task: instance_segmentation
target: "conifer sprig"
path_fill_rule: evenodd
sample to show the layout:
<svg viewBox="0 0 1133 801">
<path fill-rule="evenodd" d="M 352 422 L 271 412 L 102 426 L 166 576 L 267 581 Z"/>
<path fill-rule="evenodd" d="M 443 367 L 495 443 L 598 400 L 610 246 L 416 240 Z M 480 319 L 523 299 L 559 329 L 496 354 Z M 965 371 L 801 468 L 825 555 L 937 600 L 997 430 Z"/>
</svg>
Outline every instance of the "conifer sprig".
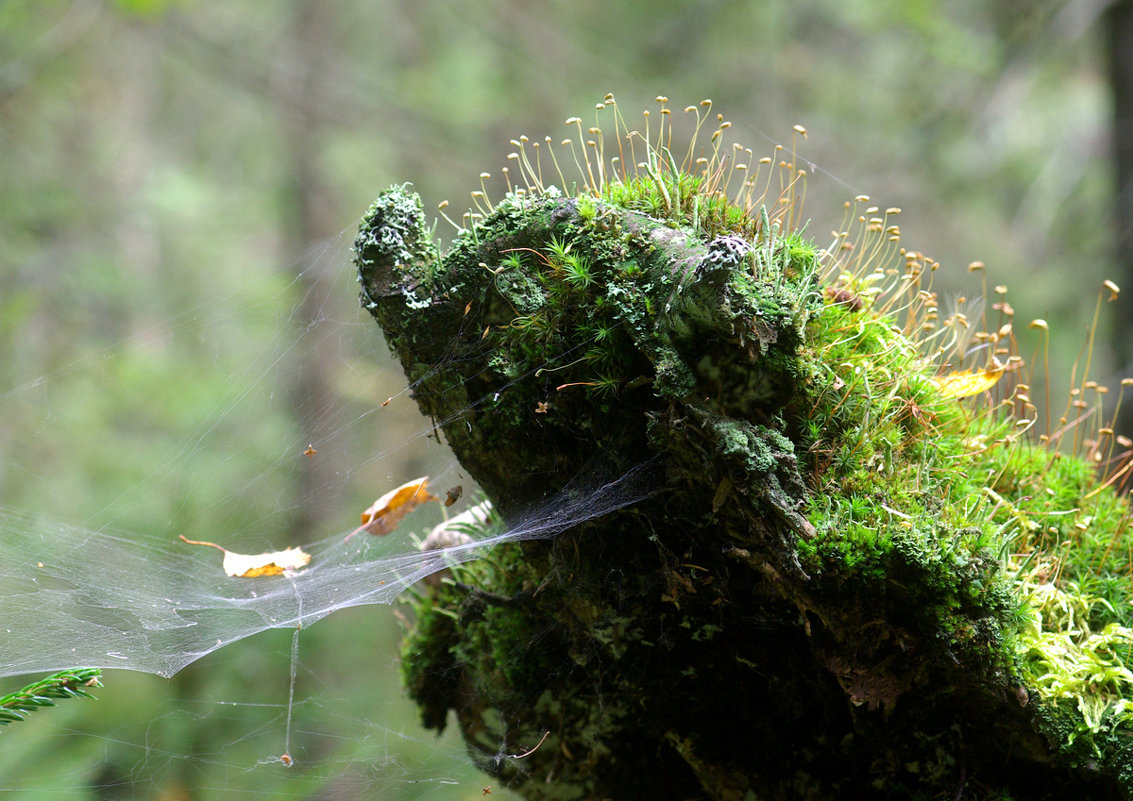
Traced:
<svg viewBox="0 0 1133 801">
<path fill-rule="evenodd" d="M 93 698 L 88 689 L 102 686 L 99 680 L 101 672 L 97 667 L 65 670 L 52 674 L 17 691 L 0 697 L 0 725 L 22 720 L 26 715 L 43 707 L 56 705 L 54 700 L 75 697 Z"/>
</svg>

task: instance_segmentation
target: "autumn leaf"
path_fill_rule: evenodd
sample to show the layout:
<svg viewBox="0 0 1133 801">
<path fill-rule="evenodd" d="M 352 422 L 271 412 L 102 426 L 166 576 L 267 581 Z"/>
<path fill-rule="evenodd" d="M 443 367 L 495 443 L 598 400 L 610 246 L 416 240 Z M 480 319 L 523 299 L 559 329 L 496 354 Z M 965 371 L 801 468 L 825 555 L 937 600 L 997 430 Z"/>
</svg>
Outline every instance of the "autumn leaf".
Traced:
<svg viewBox="0 0 1133 801">
<path fill-rule="evenodd" d="M 214 547 L 224 554 L 222 565 L 226 574 L 233 577 L 249 578 L 287 574 L 302 568 L 310 562 L 311 556 L 297 547 L 288 548 L 282 551 L 253 555 L 245 555 L 230 551 L 217 544 L 211 542 L 190 540 L 183 536 L 178 537 L 187 544 Z"/>
<path fill-rule="evenodd" d="M 935 383 L 945 397 L 961 399 L 977 395 L 988 390 L 998 382 L 1004 373 L 1004 367 L 998 367 L 981 370 L 968 370 L 955 372 L 933 379 Z"/>
<path fill-rule="evenodd" d="M 364 530 L 374 535 L 385 535 L 394 531 L 401 520 L 410 512 L 422 504 L 437 499 L 427 491 L 428 476 L 408 482 L 383 495 L 361 514 L 362 525 L 346 536 L 345 541 L 349 541 L 354 535 Z"/>
</svg>

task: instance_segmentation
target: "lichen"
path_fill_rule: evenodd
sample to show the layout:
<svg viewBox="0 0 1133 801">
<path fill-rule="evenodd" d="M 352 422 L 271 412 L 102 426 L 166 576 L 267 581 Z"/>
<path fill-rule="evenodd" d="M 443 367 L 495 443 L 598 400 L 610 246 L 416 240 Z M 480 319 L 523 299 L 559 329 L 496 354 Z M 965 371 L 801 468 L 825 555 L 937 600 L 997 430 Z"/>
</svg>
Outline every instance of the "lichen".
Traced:
<svg viewBox="0 0 1133 801">
<path fill-rule="evenodd" d="M 897 249 L 896 210 L 863 209 L 859 228 L 820 250 L 798 231 L 800 171 L 784 160 L 783 195 L 755 197 L 748 182 L 730 192 L 717 142 L 711 159 L 678 161 L 670 149 L 638 134 L 646 156 L 636 175 L 588 157 L 572 196 L 553 191 L 523 152 L 515 156 L 527 185 L 487 208 L 442 257 L 433 249 L 420 203 L 405 187 L 393 187 L 369 210 L 356 245 L 364 300 L 405 366 L 417 402 L 441 427 L 458 458 L 507 519 L 532 509 L 578 476 L 651 466 L 656 491 L 635 506 L 587 519 L 554 539 L 502 546 L 419 598 L 403 653 L 406 682 L 428 726 L 441 729 L 451 708 L 479 766 L 529 798 L 665 798 L 970 797 L 1123 797 L 1131 789 L 1130 628 L 1125 504 L 1077 455 L 1060 456 L 1025 435 L 1036 421 L 1018 370 L 1008 314 L 986 337 L 993 357 L 977 376 L 991 402 L 959 401 L 937 374 L 957 374 L 966 339 L 955 316 L 943 325 L 927 282 L 933 267 L 921 254 Z"/>
</svg>

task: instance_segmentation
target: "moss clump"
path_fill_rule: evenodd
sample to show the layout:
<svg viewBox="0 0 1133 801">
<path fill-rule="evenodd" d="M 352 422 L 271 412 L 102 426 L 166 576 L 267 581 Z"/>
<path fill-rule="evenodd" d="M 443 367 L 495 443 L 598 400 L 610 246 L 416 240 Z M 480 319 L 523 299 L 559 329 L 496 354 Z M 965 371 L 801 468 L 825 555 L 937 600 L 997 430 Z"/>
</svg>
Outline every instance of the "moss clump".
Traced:
<svg viewBox="0 0 1133 801">
<path fill-rule="evenodd" d="M 453 708 L 477 764 L 529 798 L 806 798 L 1063 797 L 1072 790 L 1093 798 L 1129 796 L 1128 585 L 1121 570 L 1127 509 L 1076 457 L 1055 457 L 1023 436 L 1031 420 L 1022 383 L 1004 390 L 1018 366 L 1011 353 L 948 383 L 935 374 L 965 349 L 958 327 L 940 323 L 923 256 L 896 249 L 895 210 L 864 209 L 856 242 L 849 232 L 821 251 L 796 231 L 798 174 L 788 163 L 780 197 L 752 197 L 749 182 L 731 192 L 718 156 L 679 164 L 671 151 L 640 135 L 647 156 L 638 174 L 620 174 L 611 161 L 586 162 L 572 197 L 551 188 L 524 153 L 516 155 L 528 187 L 487 208 L 441 258 L 430 246 L 419 201 L 402 186 L 385 193 L 364 220 L 357 247 L 363 298 L 403 363 L 420 407 L 440 423 L 457 456 L 508 520 L 557 495 L 628 474 L 650 477 L 650 496 L 628 509 L 582 515 L 578 525 L 552 539 L 504 546 L 420 599 L 403 654 L 406 681 L 428 725 L 440 729 Z M 956 400 L 964 381 L 1004 400 L 981 408 Z M 1011 341 L 1009 320 L 989 336 L 993 352 Z"/>
</svg>

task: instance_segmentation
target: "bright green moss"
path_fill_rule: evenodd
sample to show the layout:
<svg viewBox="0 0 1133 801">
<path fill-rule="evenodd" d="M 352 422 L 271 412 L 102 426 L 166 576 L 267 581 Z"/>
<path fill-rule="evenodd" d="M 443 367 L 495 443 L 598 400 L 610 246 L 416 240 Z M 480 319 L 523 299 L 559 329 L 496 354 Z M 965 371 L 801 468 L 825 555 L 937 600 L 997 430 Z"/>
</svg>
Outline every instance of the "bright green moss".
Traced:
<svg viewBox="0 0 1133 801">
<path fill-rule="evenodd" d="M 899 597 L 933 615 L 953 646 L 991 648 L 999 663 L 1018 671 L 1019 684 L 1031 688 L 1034 705 L 1050 705 L 1078 721 L 1065 729 L 1061 742 L 1068 750 L 1084 737 L 1096 757 L 1105 751 L 1099 738 L 1133 723 L 1125 698 L 1133 698 L 1133 636 L 1124 520 L 1130 515 L 1127 503 L 1099 486 L 1094 469 L 1083 459 L 1056 453 L 1012 434 L 1013 419 L 964 410 L 959 402 L 945 398 L 923 376 L 916 352 L 902 343 L 885 321 L 832 304 L 815 322 L 814 349 L 842 391 L 832 392 L 829 378 L 821 387 L 806 433 L 816 475 L 823 476 L 825 492 L 813 500 L 810 516 L 820 536 L 800 546 L 805 569 L 839 580 L 921 588 L 919 595 Z M 993 625 L 971 626 L 978 609 Z M 938 520 L 944 526 L 924 528 L 924 519 Z M 1057 571 L 1058 584 L 1048 582 Z"/>
<path fill-rule="evenodd" d="M 406 656 L 410 688 L 434 723 L 446 704 L 457 710 L 470 745 L 486 766 L 534 797 L 789 796 L 805 785 L 818 797 L 857 797 L 867 786 L 892 798 L 929 798 L 956 791 L 976 770 L 987 787 L 1026 787 L 1030 797 L 1054 798 L 1067 787 L 1127 787 L 1132 675 L 1126 502 L 1098 486 L 1091 463 L 1035 444 L 1011 387 L 1020 365 L 988 362 L 992 380 L 979 392 L 1008 403 L 951 398 L 936 375 L 968 367 L 969 323 L 943 321 L 926 281 L 934 268 L 919 254 L 897 249 L 893 210 L 851 206 L 851 230 L 821 250 L 803 236 L 793 194 L 763 199 L 728 186 L 715 154 L 703 169 L 650 146 L 636 175 L 596 169 L 588 158 L 572 198 L 549 190 L 533 167 L 524 174 L 531 191 L 509 195 L 462 235 L 423 283 L 394 287 L 400 306 L 367 290 L 398 354 L 414 354 L 409 369 L 421 407 L 440 421 L 463 464 L 501 506 L 523 510 L 601 456 L 622 470 L 649 459 L 665 466 L 665 489 L 633 512 L 599 518 L 548 543 L 526 543 L 455 571 L 456 580 L 422 600 Z M 506 742 L 535 739 L 552 730 L 545 755 L 514 770 L 490 762 Z M 1001 323 L 982 335 L 992 345 L 1013 341 Z M 433 358 L 440 331 L 454 333 Z"/>
</svg>

